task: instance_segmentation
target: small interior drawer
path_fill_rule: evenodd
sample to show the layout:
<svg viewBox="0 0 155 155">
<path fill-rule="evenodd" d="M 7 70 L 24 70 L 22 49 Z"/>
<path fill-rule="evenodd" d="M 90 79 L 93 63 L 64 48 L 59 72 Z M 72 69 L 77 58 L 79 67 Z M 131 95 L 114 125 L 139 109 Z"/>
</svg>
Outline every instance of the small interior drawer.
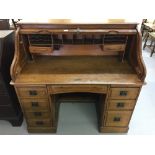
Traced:
<svg viewBox="0 0 155 155">
<path fill-rule="evenodd" d="M 139 93 L 139 88 L 111 88 L 111 93 L 110 98 L 113 99 L 136 99 Z"/>
<path fill-rule="evenodd" d="M 105 125 L 108 126 L 123 126 L 121 127 L 125 126 L 128 126 L 128 122 L 129 123 L 132 112 L 133 111 L 108 111 L 106 114 L 106 120 Z"/>
<path fill-rule="evenodd" d="M 47 54 L 52 53 L 53 49 L 52 47 L 48 47 L 34 46 L 30 46 L 29 49 L 31 53 L 38 54 L 36 53 L 40 54 L 38 53 Z"/>
<path fill-rule="evenodd" d="M 136 101 L 137 100 L 110 100 L 108 103 L 107 109 L 108 108 L 110 110 L 132 110 L 134 108 Z"/>
<path fill-rule="evenodd" d="M 22 99 L 20 100 L 22 105 L 24 109 L 24 110 L 29 111 L 49 111 L 50 107 L 49 109 L 49 103 L 48 99 Z"/>
<path fill-rule="evenodd" d="M 52 125 L 52 121 L 49 119 L 28 119 L 27 122 L 29 127 L 51 127 Z"/>
<path fill-rule="evenodd" d="M 125 49 L 125 44 L 104 44 L 104 51 L 124 51 Z"/>
<path fill-rule="evenodd" d="M 45 87 L 19 87 L 21 88 L 17 88 L 17 92 L 18 90 L 19 97 L 24 98 L 38 98 L 39 96 L 39 98 L 46 97 L 47 97 L 47 92 Z"/>
<path fill-rule="evenodd" d="M 71 86 L 65 86 L 61 85 L 63 86 L 48 86 L 48 92 L 53 94 L 62 93 L 77 92 L 85 92 L 100 93 L 106 93 L 107 91 L 107 87 L 106 85 L 98 86 L 90 85 L 92 86 L 88 85 L 90 86 L 79 85 L 81 86 L 77 85 Z"/>
<path fill-rule="evenodd" d="M 36 111 L 38 112 L 34 111 L 36 112 L 25 112 L 27 118 L 30 119 L 41 119 L 39 118 L 44 119 L 49 118 L 50 120 L 51 114 L 50 112 L 46 112 Z"/>
</svg>

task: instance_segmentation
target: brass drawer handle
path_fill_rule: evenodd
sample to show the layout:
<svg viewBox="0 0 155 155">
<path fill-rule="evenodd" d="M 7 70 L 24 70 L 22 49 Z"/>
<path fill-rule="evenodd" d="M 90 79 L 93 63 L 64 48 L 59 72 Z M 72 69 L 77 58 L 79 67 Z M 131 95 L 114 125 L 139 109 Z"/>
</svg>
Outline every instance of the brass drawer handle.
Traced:
<svg viewBox="0 0 155 155">
<path fill-rule="evenodd" d="M 43 115 L 42 114 L 41 112 L 40 112 L 34 112 L 34 115 L 38 117 Z"/>
<path fill-rule="evenodd" d="M 114 117 L 113 121 L 116 122 L 120 122 L 121 118 L 119 117 Z"/>
<path fill-rule="evenodd" d="M 36 121 L 36 125 L 43 125 L 45 123 L 42 121 Z"/>
<path fill-rule="evenodd" d="M 124 103 L 122 102 L 118 102 L 117 104 L 117 108 L 120 108 L 124 107 Z"/>
<path fill-rule="evenodd" d="M 29 93 L 29 95 L 34 96 L 38 95 L 37 91 L 35 90 L 30 90 Z"/>
<path fill-rule="evenodd" d="M 126 91 L 120 91 L 120 96 L 127 96 L 128 92 Z"/>
<path fill-rule="evenodd" d="M 31 102 L 31 106 L 34 107 L 39 107 L 39 103 L 37 102 Z"/>
</svg>

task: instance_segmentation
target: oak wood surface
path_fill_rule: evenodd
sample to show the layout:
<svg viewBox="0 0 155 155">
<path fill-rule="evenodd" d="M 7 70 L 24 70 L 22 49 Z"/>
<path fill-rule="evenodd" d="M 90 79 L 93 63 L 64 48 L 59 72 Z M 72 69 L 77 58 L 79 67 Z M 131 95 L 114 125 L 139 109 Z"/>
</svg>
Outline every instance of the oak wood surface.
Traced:
<svg viewBox="0 0 155 155">
<path fill-rule="evenodd" d="M 45 88 L 37 87 L 31 87 L 27 88 L 23 87 L 21 87 L 17 89 L 18 93 L 21 98 L 47 98 L 47 93 Z"/>
<path fill-rule="evenodd" d="M 101 45 L 64 45 L 58 50 L 53 50 L 52 47 L 37 47 L 31 46 L 30 48 L 30 52 L 33 53 L 42 55 L 57 56 L 100 56 L 119 55 L 121 51 L 122 52 L 123 52 L 125 48 L 125 45 L 123 44 L 113 44 L 111 45 L 107 44 L 103 46 L 103 50 L 102 48 Z"/>
<path fill-rule="evenodd" d="M 139 94 L 139 88 L 112 88 L 111 90 L 111 94 L 110 98 L 113 99 L 136 99 Z M 121 95 L 121 91 L 122 93 L 124 92 L 127 94 L 125 95 Z"/>
<path fill-rule="evenodd" d="M 77 28 L 79 27 L 74 27 L 74 30 L 73 28 L 71 29 L 67 29 L 67 32 L 66 30 L 62 25 L 61 29 L 51 29 L 39 28 L 31 29 L 33 28 L 25 29 L 20 29 L 20 34 L 52 34 L 50 33 L 56 34 L 54 33 L 59 34 L 68 34 L 68 33 L 72 34 L 77 32 Z M 100 26 L 100 29 L 95 28 L 97 29 L 92 28 L 94 29 L 80 29 L 80 33 L 83 34 L 93 33 L 98 34 L 117 34 L 115 33 L 122 34 L 131 35 L 136 34 L 136 30 L 134 29 L 118 29 L 114 27 L 111 30 L 109 27 L 105 29 L 102 29 L 103 25 L 101 28 Z M 66 28 L 68 28 L 67 26 Z"/>
<path fill-rule="evenodd" d="M 55 133 L 56 132 L 56 128 L 54 127 L 32 127 L 28 126 L 27 128 L 28 132 L 33 133 Z"/>
<path fill-rule="evenodd" d="M 48 99 L 43 99 L 41 98 L 37 99 L 39 98 L 35 99 L 29 99 L 31 98 L 27 99 L 23 98 L 25 99 L 20 99 L 20 100 L 25 111 L 30 111 L 28 112 L 33 111 L 49 111 L 50 109 L 49 103 Z M 35 106 L 32 105 L 35 104 Z"/>
<path fill-rule="evenodd" d="M 16 24 L 18 25 L 22 28 L 56 28 L 68 27 L 73 28 L 77 28 L 77 26 L 81 28 L 121 28 L 123 29 L 128 28 L 135 29 L 138 23 L 133 21 L 122 19 L 103 19 L 88 19 L 82 20 L 78 19 L 48 19 L 44 20 L 40 19 L 34 19 L 32 20 L 22 20 Z"/>
<path fill-rule="evenodd" d="M 19 84 L 134 84 L 141 83 L 137 76 L 133 70 L 127 62 L 121 63 L 118 59 L 117 57 L 63 57 L 38 57 L 35 61 L 31 62 L 28 62 L 23 69 L 21 73 L 16 79 L 15 83 L 18 85 Z"/>
<path fill-rule="evenodd" d="M 136 23 L 135 24 L 139 22 L 127 19 L 90 19 L 86 18 L 88 19 L 24 19 L 19 21 L 18 24 L 40 24 L 38 23 L 43 24 L 65 24 L 69 25 L 70 24 L 104 24 L 102 23 L 107 24 L 105 23 L 109 24 L 108 23 L 122 24 L 129 23 L 127 24 L 131 23 L 130 24 Z"/>
<path fill-rule="evenodd" d="M 51 114 L 48 112 L 42 112 L 38 111 L 36 112 L 25 112 L 26 118 L 29 119 L 46 119 L 51 117 Z"/>
<path fill-rule="evenodd" d="M 131 118 L 132 111 L 107 111 L 106 120 L 105 125 L 108 126 L 112 126 L 119 127 L 117 126 L 122 127 L 120 126 L 125 127 L 127 126 L 129 121 L 130 121 L 130 116 Z"/>
<path fill-rule="evenodd" d="M 99 93 L 107 93 L 107 86 L 105 85 L 78 85 L 78 87 L 75 85 L 70 85 L 72 86 L 68 85 L 66 85 L 62 86 L 64 85 L 58 86 L 50 86 L 49 84 L 48 89 L 48 93 L 51 94 L 65 93 L 78 92 L 89 92 L 96 93 L 94 92 Z"/>
<path fill-rule="evenodd" d="M 34 119 L 28 119 L 27 122 L 30 128 L 31 127 L 51 127 L 52 125 L 52 121 L 49 119 L 38 119 L 40 120 Z"/>
<path fill-rule="evenodd" d="M 105 133 L 120 133 L 118 134 L 123 133 L 127 133 L 127 132 L 129 128 L 127 127 L 116 127 L 112 126 L 114 127 L 110 127 L 104 126 L 106 127 L 101 127 L 99 128 L 100 132 Z"/>
<path fill-rule="evenodd" d="M 80 93 L 88 93 L 86 99 L 90 99 L 89 96 L 93 97 L 92 101 L 97 101 L 96 106 L 98 110 L 99 126 L 100 132 L 127 132 L 130 119 L 133 111 L 146 75 L 146 71 L 144 63 L 142 59 L 141 46 L 141 35 L 138 29 L 137 23 L 128 22 L 124 19 L 112 20 L 99 20 L 81 21 L 65 19 L 57 20 L 44 20 L 22 21 L 18 23 L 18 28 L 16 34 L 16 50 L 14 60 L 11 69 L 12 80 L 11 84 L 15 85 L 19 99 L 20 99 L 22 108 L 27 119 L 29 132 L 56 132 L 58 120 L 59 104 L 59 100 L 80 99 L 83 97 Z M 91 93 L 95 93 L 100 97 L 97 100 Z M 38 108 L 33 107 L 38 102 Z M 40 113 L 43 113 L 42 118 Z M 34 116 L 34 114 L 39 116 Z"/>
<path fill-rule="evenodd" d="M 117 100 L 110 100 L 108 103 L 108 108 L 107 106 L 108 110 L 130 110 L 134 109 L 135 103 L 136 105 L 136 100 L 123 100 L 119 99 Z"/>
<path fill-rule="evenodd" d="M 53 51 L 51 47 L 38 47 L 30 46 L 29 49 L 31 53 L 51 53 Z"/>
</svg>

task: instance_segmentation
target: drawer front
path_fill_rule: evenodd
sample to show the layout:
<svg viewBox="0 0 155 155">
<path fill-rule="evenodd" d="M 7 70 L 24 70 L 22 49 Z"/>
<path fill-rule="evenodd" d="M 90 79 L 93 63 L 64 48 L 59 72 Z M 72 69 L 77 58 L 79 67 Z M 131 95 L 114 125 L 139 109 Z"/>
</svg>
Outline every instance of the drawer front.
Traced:
<svg viewBox="0 0 155 155">
<path fill-rule="evenodd" d="M 139 93 L 139 88 L 111 88 L 111 94 L 110 98 L 113 99 L 136 99 Z"/>
<path fill-rule="evenodd" d="M 100 93 L 105 93 L 107 92 L 107 88 L 106 84 L 105 86 L 92 86 L 94 85 L 90 86 L 82 86 L 76 85 L 78 86 L 48 86 L 48 92 L 53 94 L 62 93 L 77 92 L 85 92 Z"/>
<path fill-rule="evenodd" d="M 51 127 L 52 125 L 52 121 L 49 119 L 38 119 L 40 120 L 34 119 L 28 119 L 27 122 L 29 127 Z"/>
<path fill-rule="evenodd" d="M 53 51 L 52 47 L 44 47 L 34 46 L 30 46 L 29 48 L 30 52 L 35 54 L 36 52 L 36 54 L 39 53 L 47 54 L 52 52 Z"/>
<path fill-rule="evenodd" d="M 104 50 L 107 51 L 124 51 L 125 49 L 125 44 L 105 44 L 104 46 Z"/>
<path fill-rule="evenodd" d="M 129 123 L 132 112 L 130 111 L 108 111 L 106 115 L 106 120 L 105 125 L 108 126 L 119 126 L 117 127 L 121 126 L 119 127 L 123 126 L 121 127 L 128 126 L 128 122 Z"/>
<path fill-rule="evenodd" d="M 30 119 L 46 119 L 51 117 L 51 113 L 49 112 L 44 112 L 38 111 L 36 112 L 25 112 L 27 118 Z"/>
<path fill-rule="evenodd" d="M 23 87 L 21 88 L 17 88 L 18 94 L 20 98 L 43 98 L 47 97 L 47 93 L 46 88 L 42 87 Z"/>
<path fill-rule="evenodd" d="M 50 108 L 48 99 L 21 99 L 21 103 L 24 109 L 24 110 L 29 111 L 49 111 Z"/>
<path fill-rule="evenodd" d="M 109 110 L 132 110 L 134 108 L 136 101 L 137 100 L 111 100 L 108 102 L 108 106 L 107 106 Z"/>
</svg>

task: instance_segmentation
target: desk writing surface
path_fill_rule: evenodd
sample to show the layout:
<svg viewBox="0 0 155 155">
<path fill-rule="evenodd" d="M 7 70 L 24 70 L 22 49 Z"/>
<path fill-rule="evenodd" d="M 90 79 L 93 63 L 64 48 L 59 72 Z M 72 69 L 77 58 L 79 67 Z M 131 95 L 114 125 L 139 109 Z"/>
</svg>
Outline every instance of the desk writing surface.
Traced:
<svg viewBox="0 0 155 155">
<path fill-rule="evenodd" d="M 118 57 L 114 57 L 86 56 L 82 56 L 76 57 L 78 56 L 55 57 L 51 57 L 47 56 L 41 57 L 41 56 L 36 59 L 36 60 L 32 62 L 28 62 L 23 69 L 21 73 L 17 78 L 15 82 L 17 83 L 15 84 L 134 84 L 141 83 L 136 74 L 128 63 L 125 60 L 122 64 Z"/>
</svg>

